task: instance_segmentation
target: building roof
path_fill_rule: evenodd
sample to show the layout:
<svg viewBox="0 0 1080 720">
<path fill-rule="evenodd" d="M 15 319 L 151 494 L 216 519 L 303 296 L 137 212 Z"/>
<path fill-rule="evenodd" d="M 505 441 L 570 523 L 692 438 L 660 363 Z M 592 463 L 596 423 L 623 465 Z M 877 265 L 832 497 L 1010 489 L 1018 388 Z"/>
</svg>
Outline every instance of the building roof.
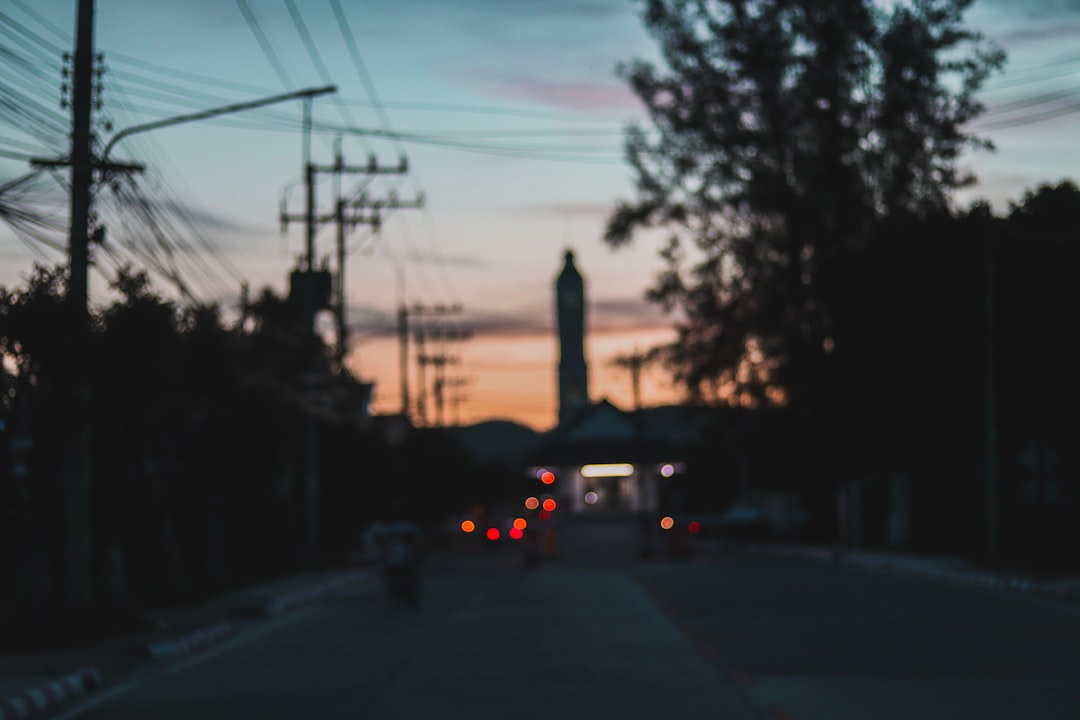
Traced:
<svg viewBox="0 0 1080 720">
<path fill-rule="evenodd" d="M 701 441 L 705 430 L 727 412 L 728 408 L 678 406 L 662 406 L 633 411 L 624 411 L 605 398 L 583 408 L 545 436 L 544 440 L 532 455 L 534 465 L 572 464 L 582 462 L 665 462 L 675 460 Z"/>
</svg>

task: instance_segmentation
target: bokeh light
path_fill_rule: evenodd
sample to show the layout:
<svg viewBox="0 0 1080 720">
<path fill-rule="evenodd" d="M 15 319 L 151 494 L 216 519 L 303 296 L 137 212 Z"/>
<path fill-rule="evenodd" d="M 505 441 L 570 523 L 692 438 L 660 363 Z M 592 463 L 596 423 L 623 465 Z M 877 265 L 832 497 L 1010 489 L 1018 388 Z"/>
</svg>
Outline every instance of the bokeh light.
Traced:
<svg viewBox="0 0 1080 720">
<path fill-rule="evenodd" d="M 499 539 L 501 535 L 500 531 L 496 528 L 492 527 L 486 531 L 486 536 L 488 540 L 495 541 Z"/>
<path fill-rule="evenodd" d="M 674 525 L 674 519 L 670 516 L 665 516 L 660 520 L 660 525 L 663 530 L 670 530 Z"/>
<path fill-rule="evenodd" d="M 550 513 L 556 509 L 556 502 L 553 498 L 548 498 L 543 501 L 542 506 L 544 510 Z"/>
<path fill-rule="evenodd" d="M 555 482 L 555 475 L 550 471 L 546 471 L 541 474 L 540 480 L 545 484 L 550 485 Z"/>
<path fill-rule="evenodd" d="M 700 532 L 701 528 L 701 523 L 697 521 L 693 521 L 689 523 L 688 529 L 691 534 L 696 534 Z"/>
<path fill-rule="evenodd" d="M 661 475 L 666 478 L 673 476 L 675 469 L 672 464 L 668 463 L 663 465 L 660 470 Z"/>
<path fill-rule="evenodd" d="M 468 533 L 472 533 L 475 529 L 475 523 L 471 520 L 466 520 L 461 523 L 461 528 L 463 532 Z"/>
<path fill-rule="evenodd" d="M 550 520 L 551 516 L 551 512 L 546 510 L 541 510 L 538 514 L 538 518 L 542 521 L 546 521 Z"/>
<path fill-rule="evenodd" d="M 527 526 L 527 519 L 519 517 L 513 521 L 513 527 L 518 530 L 524 530 Z"/>
<path fill-rule="evenodd" d="M 584 500 L 586 504 L 595 504 L 598 502 L 599 498 L 598 494 L 594 491 L 589 491 L 584 495 Z"/>
<path fill-rule="evenodd" d="M 517 527 L 514 527 L 509 530 L 509 535 L 512 539 L 516 540 L 520 540 L 523 536 L 523 530 Z"/>
<path fill-rule="evenodd" d="M 525 507 L 529 510 L 536 510 L 540 504 L 539 500 L 535 497 L 528 497 L 525 501 Z"/>
</svg>

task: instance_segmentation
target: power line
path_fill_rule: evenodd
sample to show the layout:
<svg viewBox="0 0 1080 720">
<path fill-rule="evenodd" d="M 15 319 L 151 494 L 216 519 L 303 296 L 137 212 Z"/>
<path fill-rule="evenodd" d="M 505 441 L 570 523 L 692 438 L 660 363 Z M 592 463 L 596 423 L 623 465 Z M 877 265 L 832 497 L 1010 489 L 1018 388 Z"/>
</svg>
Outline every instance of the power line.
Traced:
<svg viewBox="0 0 1080 720">
<path fill-rule="evenodd" d="M 331 85 L 335 84 L 331 75 L 319 52 L 317 47 L 305 24 L 297 6 L 293 0 L 285 0 L 292 21 L 300 36 L 305 48 L 324 84 Z M 356 124 L 347 106 L 335 92 L 332 99 L 345 122 L 350 125 Z M 361 138 L 362 143 L 365 147 L 365 151 L 371 152 L 371 146 L 365 139 Z"/>
<path fill-rule="evenodd" d="M 53 57 L 59 56 L 65 53 L 65 49 L 46 40 L 5 13 L 0 12 L 0 32 L 6 34 L 20 44 L 27 48 L 26 41 L 33 43 L 38 47 L 52 53 Z M 40 57 L 48 58 L 48 54 Z"/>
<path fill-rule="evenodd" d="M 281 61 L 245 0 L 235 0 L 248 25 L 260 46 L 263 52 L 286 89 L 295 91 L 295 87 L 289 78 Z"/>
<path fill-rule="evenodd" d="M 67 46 L 71 46 L 71 35 L 51 22 L 46 17 L 39 13 L 22 0 L 9 0 L 9 2 L 31 17 L 43 27 L 51 32 L 62 42 Z"/>
</svg>

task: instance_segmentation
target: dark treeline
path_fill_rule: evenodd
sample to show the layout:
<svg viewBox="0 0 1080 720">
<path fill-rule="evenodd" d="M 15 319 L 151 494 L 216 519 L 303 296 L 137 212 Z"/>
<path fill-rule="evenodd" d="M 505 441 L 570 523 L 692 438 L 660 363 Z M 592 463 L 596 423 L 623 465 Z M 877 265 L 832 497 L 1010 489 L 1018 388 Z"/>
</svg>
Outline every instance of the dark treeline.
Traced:
<svg viewBox="0 0 1080 720">
<path fill-rule="evenodd" d="M 630 127 L 624 146 L 635 184 L 634 198 L 619 203 L 607 222 L 606 241 L 615 248 L 631 243 L 645 230 L 664 233 L 660 271 L 648 297 L 677 314 L 678 341 L 662 349 L 666 365 L 691 400 L 759 409 L 722 432 L 728 452 L 718 458 L 742 484 L 795 491 L 810 511 L 816 539 L 985 554 L 986 559 L 1070 557 L 1061 542 L 1078 540 L 1074 437 L 1078 367 L 1068 328 L 1076 315 L 1077 189 L 1069 184 L 1037 189 L 1003 217 L 991 217 L 984 207 L 962 210 L 955 195 L 976 182 L 962 161 L 970 151 L 993 150 L 992 142 L 978 134 L 982 87 L 1005 66 L 1005 52 L 964 22 L 974 0 L 915 0 L 824 3 L 807 0 L 649 0 L 641 4 L 641 20 L 658 47 L 658 59 L 627 61 L 619 71 L 647 111 L 647 119 Z"/>
<path fill-rule="evenodd" d="M 821 403 L 737 410 L 717 431 L 724 442 L 709 446 L 697 464 L 711 473 L 698 484 L 703 503 L 717 508 L 731 504 L 741 492 L 739 482 L 716 482 L 716 478 L 743 478 L 742 489 L 793 494 L 812 515 L 806 538 L 823 543 L 845 538 L 838 530 L 837 501 L 856 482 L 860 490 L 862 547 L 899 547 L 983 557 L 986 503 L 987 413 L 996 430 L 997 496 L 1003 560 L 1028 569 L 1080 569 L 1074 550 L 1080 543 L 1080 459 L 1074 441 L 1080 431 L 1080 356 L 1072 329 L 1080 309 L 1080 285 L 1073 278 L 1080 263 L 1080 190 L 1067 181 L 1031 191 L 1003 217 L 991 217 L 983 206 L 964 213 L 913 219 L 889 226 L 852 266 L 844 292 L 845 321 L 831 354 L 837 363 L 830 375 L 821 374 Z M 889 525 L 897 509 L 892 479 L 904 478 L 908 529 L 900 543 L 890 540 Z"/>
<path fill-rule="evenodd" d="M 220 589 L 347 559 L 360 546 L 364 524 L 384 514 L 391 503 L 406 500 L 426 526 L 436 527 L 447 514 L 487 500 L 467 457 L 445 432 L 415 429 L 395 436 L 372 427 L 365 409 L 371 389 L 322 363 L 323 385 L 317 397 L 306 396 L 300 382 L 309 351 L 292 305 L 267 289 L 234 327 L 227 327 L 216 306 L 181 307 L 155 294 L 144 275 L 124 271 L 112 285 L 116 300 L 91 314 L 91 343 L 86 357 L 72 353 L 72 319 L 66 303 L 66 268 L 36 268 L 21 288 L 0 288 L 0 353 L 3 357 L 0 450 L 0 574 L 4 578 L 0 602 L 3 620 L 22 628 L 54 625 L 62 613 L 63 519 L 61 490 L 65 459 L 61 444 L 69 424 L 70 383 L 78 363 L 89 363 L 93 475 L 91 503 L 93 575 L 99 608 L 122 618 L 152 604 L 192 600 Z M 312 415 L 317 420 L 321 551 L 317 560 L 305 553 L 304 474 L 307 461 L 304 426 Z M 317 356 L 329 357 L 318 339 Z"/>
</svg>

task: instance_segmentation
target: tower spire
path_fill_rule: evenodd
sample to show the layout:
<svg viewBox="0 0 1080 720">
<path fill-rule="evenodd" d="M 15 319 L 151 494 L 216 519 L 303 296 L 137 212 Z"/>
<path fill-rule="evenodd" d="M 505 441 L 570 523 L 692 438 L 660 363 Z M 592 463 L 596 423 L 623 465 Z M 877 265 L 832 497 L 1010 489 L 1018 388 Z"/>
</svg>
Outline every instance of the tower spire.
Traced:
<svg viewBox="0 0 1080 720">
<path fill-rule="evenodd" d="M 589 403 L 587 366 L 584 350 L 585 328 L 585 311 L 584 280 L 575 265 L 573 251 L 568 248 L 564 254 L 564 266 L 556 281 L 556 311 L 559 339 L 558 393 L 558 418 L 561 426 Z"/>
</svg>

